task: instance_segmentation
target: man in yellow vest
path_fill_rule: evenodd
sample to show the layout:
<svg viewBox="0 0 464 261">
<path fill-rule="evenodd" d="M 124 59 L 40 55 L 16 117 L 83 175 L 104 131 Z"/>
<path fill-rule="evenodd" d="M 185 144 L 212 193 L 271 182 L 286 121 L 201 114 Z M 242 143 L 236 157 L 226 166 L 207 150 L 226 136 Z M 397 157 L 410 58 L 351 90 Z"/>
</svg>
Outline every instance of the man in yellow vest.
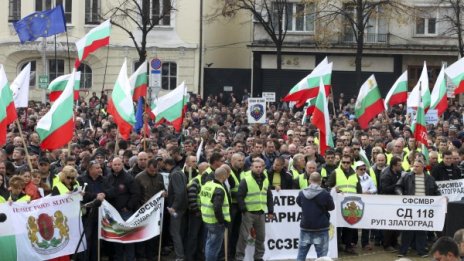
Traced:
<svg viewBox="0 0 464 261">
<path fill-rule="evenodd" d="M 293 158 L 292 166 L 290 169 L 291 172 L 294 180 L 298 178 L 300 174 L 304 174 L 305 170 L 306 161 L 304 155 L 299 153 L 300 154 L 296 154 Z"/>
<path fill-rule="evenodd" d="M 200 194 L 202 219 L 207 230 L 207 236 L 205 248 L 205 261 L 211 261 L 220 260 L 219 255 L 224 237 L 224 232 L 231 220 L 229 211 L 230 207 L 230 196 L 226 191 L 224 187 L 224 183 L 228 176 L 227 170 L 221 167 L 215 170 L 214 175 L 214 180 L 207 182 L 202 188 Z"/>
<path fill-rule="evenodd" d="M 231 205 L 230 209 L 231 221 L 229 237 L 229 250 L 228 254 L 232 260 L 235 256 L 235 251 L 238 238 L 239 234 L 239 230 L 241 222 L 241 214 L 237 202 L 237 197 L 238 189 L 240 181 L 243 177 L 244 173 L 243 169 L 244 167 L 244 161 L 245 157 L 243 153 L 239 152 L 232 155 L 230 164 L 231 172 L 229 177 L 228 182 L 230 186 L 231 200 Z"/>
<path fill-rule="evenodd" d="M 308 181 L 309 177 L 311 173 L 316 172 L 317 168 L 317 164 L 315 161 L 311 160 L 306 163 L 305 172 L 305 173 L 299 175 L 297 179 L 294 179 L 293 185 L 293 189 L 297 189 L 299 190 L 307 188 L 309 186 Z"/>
<path fill-rule="evenodd" d="M 9 185 L 10 195 L 7 200 L 9 202 L 30 202 L 32 198 L 28 195 L 24 193 L 25 182 L 23 178 L 19 176 L 13 176 L 9 181 Z"/>
<path fill-rule="evenodd" d="M 254 260 L 263 260 L 263 256 L 265 251 L 264 245 L 265 237 L 265 216 L 267 212 L 269 220 L 273 218 L 273 201 L 269 181 L 263 174 L 264 166 L 264 161 L 260 159 L 256 159 L 252 162 L 251 169 L 251 174 L 242 179 L 240 183 L 237 195 L 238 205 L 242 213 L 242 221 L 236 251 L 236 260 L 239 261 L 244 259 L 245 254 L 246 242 L 253 227 L 256 233 Z"/>
<path fill-rule="evenodd" d="M 346 154 L 342 156 L 340 166 L 332 172 L 327 181 L 328 188 L 336 188 L 337 192 L 350 193 L 356 194 L 357 193 L 362 194 L 362 189 L 355 171 L 351 168 L 352 160 L 351 156 Z M 342 242 L 345 246 L 345 252 L 352 254 L 356 254 L 354 247 L 355 243 L 356 245 L 357 229 L 343 228 L 339 231 L 341 241 L 340 239 L 338 242 Z"/>
</svg>

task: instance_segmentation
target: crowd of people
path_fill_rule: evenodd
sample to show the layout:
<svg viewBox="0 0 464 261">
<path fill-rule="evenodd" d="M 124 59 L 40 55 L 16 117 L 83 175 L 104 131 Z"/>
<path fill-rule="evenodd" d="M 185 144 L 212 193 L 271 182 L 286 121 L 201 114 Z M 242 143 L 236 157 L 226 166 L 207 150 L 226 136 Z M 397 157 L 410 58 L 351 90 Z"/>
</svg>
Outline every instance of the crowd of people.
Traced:
<svg viewBox="0 0 464 261">
<path fill-rule="evenodd" d="M 123 244 L 103 243 L 101 254 L 115 260 L 156 260 L 159 253 L 166 255 L 173 251 L 177 260 L 222 260 L 227 253 L 229 260 L 244 260 L 247 239 L 252 229 L 256 235 L 254 260 L 263 260 L 265 236 L 265 220 L 273 216 L 272 190 L 301 189 L 298 200 L 303 212 L 298 260 L 304 260 L 310 245 L 315 244 L 318 256 L 327 256 L 329 222 L 326 212 L 334 208 L 328 190 L 333 188 L 346 193 L 397 195 L 440 195 L 435 181 L 464 178 L 464 152 L 463 109 L 457 101 L 449 100 L 449 107 L 436 125 L 428 125 L 428 157 L 421 153 L 411 130 L 411 120 L 403 106 L 399 105 L 374 119 L 367 130 L 360 129 L 354 116 L 354 99 L 346 101 L 342 94 L 335 104 L 330 101 L 329 109 L 335 147 L 328 150 L 321 156 L 318 145 L 318 130 L 310 124 L 301 124 L 303 112 L 285 103 L 269 103 L 266 124 L 247 124 L 247 92 L 240 99 L 232 95 L 209 96 L 205 99 L 191 93 L 180 134 L 167 124 L 156 126 L 150 125 L 149 131 L 133 132 L 128 140 L 119 139 L 113 117 L 106 112 L 107 96 L 99 97 L 95 94 L 87 101 L 80 97 L 75 110 L 75 134 L 69 147 L 50 151 L 41 151 L 39 136 L 34 130 L 37 122 L 51 107 L 32 101 L 27 109 L 18 111 L 24 136 L 20 136 L 16 125 L 9 126 L 6 144 L 0 152 L 0 203 L 11 201 L 28 201 L 49 195 L 62 195 L 76 190 L 77 186 L 87 183 L 82 204 L 97 200 L 106 200 L 115 207 L 123 219 L 128 219 L 142 204 L 159 192 L 165 190 L 166 204 L 162 243 L 159 250 L 159 236 L 141 243 Z M 360 233 L 355 229 L 339 228 L 339 249 L 351 254 L 358 253 L 358 236 L 361 235 L 360 246 L 365 251 L 371 250 L 374 245 L 383 246 L 386 251 L 397 251 L 400 257 L 407 255 L 411 247 L 422 257 L 428 256 L 427 241 L 434 242 L 439 233 L 420 231 L 364 230 Z M 88 250 L 75 257 L 85 260 L 97 260 L 97 215 L 91 209 L 83 215 Z M 169 172 L 169 184 L 166 188 L 161 172 Z M 228 248 L 224 249 L 223 238 L 227 230 Z M 360 156 L 364 152 L 370 162 L 366 164 Z"/>
</svg>

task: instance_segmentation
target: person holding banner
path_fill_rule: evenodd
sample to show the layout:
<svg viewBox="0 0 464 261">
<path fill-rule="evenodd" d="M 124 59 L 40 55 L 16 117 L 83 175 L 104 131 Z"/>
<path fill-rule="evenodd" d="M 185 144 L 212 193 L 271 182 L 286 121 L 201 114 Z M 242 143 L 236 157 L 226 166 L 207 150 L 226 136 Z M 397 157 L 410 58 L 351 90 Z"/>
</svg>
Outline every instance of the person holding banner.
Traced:
<svg viewBox="0 0 464 261">
<path fill-rule="evenodd" d="M 230 215 L 230 196 L 224 187 L 224 183 L 228 176 L 227 170 L 222 167 L 215 169 L 214 176 L 214 180 L 208 182 L 202 186 L 200 194 L 202 220 L 205 224 L 207 235 L 205 247 L 205 261 L 215 261 L 220 259 L 219 255 L 224 237 L 224 232 L 231 220 Z"/>
<path fill-rule="evenodd" d="M 107 201 L 114 207 L 125 221 L 131 217 L 138 207 L 140 199 L 140 192 L 135 182 L 134 177 L 125 171 L 123 166 L 123 162 L 121 158 L 117 157 L 112 160 L 111 170 L 109 174 L 106 178 L 106 181 L 109 187 L 106 197 Z M 128 243 L 122 244 L 118 243 L 114 243 L 114 260 L 125 260 L 130 261 L 135 260 L 135 252 L 134 243 Z"/>
<path fill-rule="evenodd" d="M 334 201 L 329 192 L 320 187 L 322 179 L 320 173 L 314 172 L 309 175 L 309 180 L 310 186 L 300 191 L 295 202 L 302 208 L 302 218 L 300 224 L 300 233 L 299 246 L 297 260 L 302 261 L 306 260 L 306 256 L 312 244 L 316 247 L 317 258 L 327 256 L 328 252 L 329 240 L 330 216 L 329 212 L 335 208 Z"/>
<path fill-rule="evenodd" d="M 423 160 L 419 158 L 416 158 L 413 164 L 411 172 L 400 178 L 395 188 L 395 192 L 399 195 L 431 196 L 437 196 L 441 194 L 436 183 L 433 177 L 424 173 L 425 164 Z M 409 248 L 415 238 L 416 250 L 421 257 L 428 257 L 426 250 L 426 237 L 427 239 L 426 231 L 402 231 L 402 238 L 398 257 L 402 257 L 406 255 Z"/>
<path fill-rule="evenodd" d="M 53 196 L 60 195 L 64 195 L 69 193 L 78 188 L 79 184 L 76 179 L 77 179 L 78 173 L 76 169 L 70 166 L 65 166 L 58 174 L 58 179 L 54 184 L 51 194 Z"/>
<path fill-rule="evenodd" d="M 265 240 L 265 214 L 267 213 L 269 219 L 273 219 L 273 200 L 271 191 L 269 181 L 263 173 L 265 164 L 263 159 L 258 158 L 253 160 L 251 167 L 251 175 L 246 175 L 241 181 L 238 189 L 237 198 L 238 204 L 242 214 L 242 219 L 236 251 L 236 260 L 239 261 L 243 260 L 245 255 L 246 242 L 250 234 L 252 228 L 255 228 L 256 234 L 254 260 L 262 260 L 265 252 L 264 242 Z"/>
</svg>

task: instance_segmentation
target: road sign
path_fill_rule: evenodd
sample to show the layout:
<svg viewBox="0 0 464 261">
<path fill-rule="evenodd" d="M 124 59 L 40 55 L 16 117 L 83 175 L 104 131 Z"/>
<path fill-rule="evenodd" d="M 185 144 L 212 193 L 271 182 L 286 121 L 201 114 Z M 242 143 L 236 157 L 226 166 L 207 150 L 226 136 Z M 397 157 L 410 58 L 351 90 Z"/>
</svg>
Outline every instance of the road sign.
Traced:
<svg viewBox="0 0 464 261">
<path fill-rule="evenodd" d="M 150 63 L 151 64 L 151 68 L 155 70 L 159 70 L 161 68 L 162 64 L 161 60 L 157 58 L 153 58 Z"/>
<path fill-rule="evenodd" d="M 48 88 L 49 80 L 48 75 L 39 75 L 38 82 L 38 87 L 41 89 L 46 89 Z"/>
</svg>

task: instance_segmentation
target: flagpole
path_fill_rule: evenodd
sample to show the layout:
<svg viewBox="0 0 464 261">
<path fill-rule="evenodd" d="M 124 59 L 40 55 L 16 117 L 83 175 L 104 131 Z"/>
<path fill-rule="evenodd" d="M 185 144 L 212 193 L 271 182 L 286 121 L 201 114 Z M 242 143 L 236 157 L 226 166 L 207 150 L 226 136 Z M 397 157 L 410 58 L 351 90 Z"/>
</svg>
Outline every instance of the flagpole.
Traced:
<svg viewBox="0 0 464 261">
<path fill-rule="evenodd" d="M 18 119 L 16 119 L 15 122 L 19 130 L 20 136 L 21 137 L 25 152 L 26 156 L 27 162 L 31 171 L 32 171 L 33 168 L 32 165 L 29 154 L 26 142 L 24 138 L 24 136 Z"/>
<path fill-rule="evenodd" d="M 98 116 L 99 118 L 102 108 L 102 98 L 104 93 L 104 89 L 106 77 L 108 64 L 109 52 L 109 45 L 108 43 L 107 50 L 106 61 L 105 66 L 103 78 L 102 88 L 101 92 L 100 103 L 99 109 L 96 116 L 97 116 L 96 119 L 98 122 Z M 96 134 L 97 132 L 95 130 L 94 139 L 96 138 Z"/>
<path fill-rule="evenodd" d="M 119 125 L 118 127 L 115 139 L 114 157 L 115 157 L 119 154 L 117 153 L 119 149 L 118 147 L 120 146 L 118 146 L 119 138 L 119 132 L 120 134 Z"/>
<path fill-rule="evenodd" d="M 161 217 L 160 218 L 160 233 L 159 238 L 158 255 L 158 261 L 161 261 L 161 257 L 162 241 L 163 226 L 164 220 L 164 208 L 162 208 L 160 212 Z"/>
</svg>

